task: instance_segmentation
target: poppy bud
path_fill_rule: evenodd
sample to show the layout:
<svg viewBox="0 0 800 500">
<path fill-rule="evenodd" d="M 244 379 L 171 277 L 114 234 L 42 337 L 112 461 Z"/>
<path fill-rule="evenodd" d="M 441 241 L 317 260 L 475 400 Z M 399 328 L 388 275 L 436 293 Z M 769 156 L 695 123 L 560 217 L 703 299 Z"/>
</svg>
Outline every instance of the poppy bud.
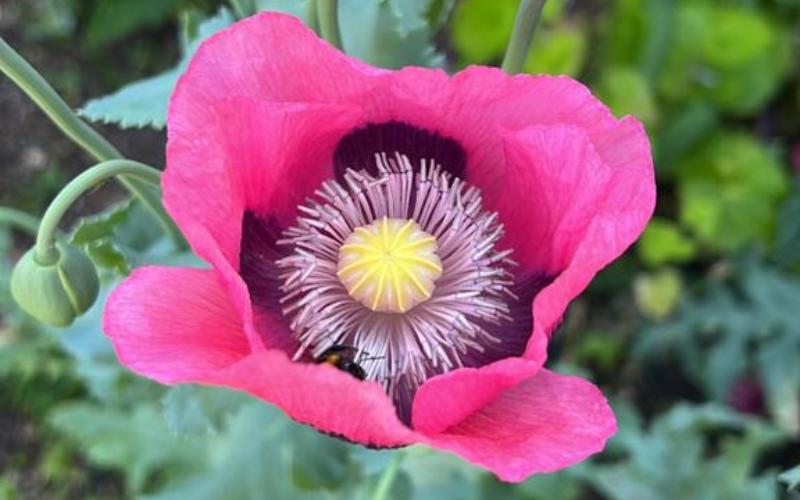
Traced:
<svg viewBox="0 0 800 500">
<path fill-rule="evenodd" d="M 11 280 L 11 292 L 15 300 L 24 311 L 40 321 L 51 326 L 62 327 L 68 326 L 79 316 L 88 310 L 96 300 L 99 288 L 99 279 L 94 265 L 85 253 L 77 247 L 57 242 L 58 258 L 51 264 L 41 264 L 36 257 L 36 249 L 32 248 L 20 259 L 14 269 Z"/>
</svg>

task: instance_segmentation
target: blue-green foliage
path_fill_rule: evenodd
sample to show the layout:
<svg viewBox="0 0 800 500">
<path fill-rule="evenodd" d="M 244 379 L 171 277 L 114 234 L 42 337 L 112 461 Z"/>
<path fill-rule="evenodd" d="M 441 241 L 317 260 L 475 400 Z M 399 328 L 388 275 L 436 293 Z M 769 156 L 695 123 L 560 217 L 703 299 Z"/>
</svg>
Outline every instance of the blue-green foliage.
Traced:
<svg viewBox="0 0 800 500">
<path fill-rule="evenodd" d="M 0 228 L 0 276 L 0 417 L 21 415 L 39 428 L 38 455 L 10 449 L 7 470 L 0 470 L 0 499 L 24 498 L 18 471 L 33 470 L 49 480 L 52 498 L 73 498 L 94 484 L 98 473 L 110 474 L 119 495 L 103 496 L 157 500 L 219 500 L 372 498 L 385 471 L 400 461 L 388 497 L 397 500 L 477 500 L 495 498 L 535 500 L 777 500 L 784 493 L 778 482 L 796 490 L 800 481 L 797 447 L 800 427 L 800 183 L 788 165 L 787 151 L 798 141 L 797 108 L 798 82 L 790 63 L 797 60 L 796 38 L 800 30 L 800 4 L 794 1 L 660 0 L 617 0 L 603 4 L 550 0 L 524 71 L 568 74 L 582 79 L 619 115 L 632 114 L 645 123 L 654 147 L 659 189 L 657 215 L 633 251 L 602 275 L 555 335 L 551 356 L 601 383 L 619 418 L 620 429 L 604 454 L 576 467 L 511 486 L 450 455 L 423 448 L 375 451 L 339 441 L 291 421 L 279 410 L 243 394 L 220 388 L 157 385 L 122 368 L 100 326 L 104 299 L 130 270 L 144 264 L 207 266 L 189 253 L 176 253 L 140 205 L 127 201 L 77 222 L 66 237 L 85 249 L 102 272 L 101 299 L 67 330 L 44 330 L 15 309 L 6 288 L 12 259 L 19 253 L 9 233 Z M 241 17 L 270 9 L 305 17 L 306 3 L 298 0 L 170 1 L 107 0 L 83 17 L 76 5 L 49 0 L 36 3 L 36 21 L 25 32 L 36 38 L 69 39 L 83 25 L 80 46 L 97 52 L 167 22 L 179 22 L 180 58 L 171 69 L 88 102 L 81 111 L 86 118 L 127 127 L 164 128 L 169 95 L 201 41 Z M 344 49 L 367 62 L 390 68 L 412 64 L 454 70 L 470 64 L 499 64 L 521 0 L 340 0 Z M 752 397 L 743 403 L 736 398 L 748 386 Z M 28 202 L 39 205 L 44 195 L 37 193 Z"/>
</svg>

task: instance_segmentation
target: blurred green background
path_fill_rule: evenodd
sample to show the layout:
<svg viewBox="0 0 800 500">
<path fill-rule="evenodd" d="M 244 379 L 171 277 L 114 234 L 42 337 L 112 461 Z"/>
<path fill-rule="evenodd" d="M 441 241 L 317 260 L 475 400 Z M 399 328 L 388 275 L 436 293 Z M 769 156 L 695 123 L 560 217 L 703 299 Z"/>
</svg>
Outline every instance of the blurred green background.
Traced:
<svg viewBox="0 0 800 500">
<path fill-rule="evenodd" d="M 633 114 L 646 125 L 655 151 L 659 199 L 655 217 L 637 245 L 601 274 L 571 308 L 550 349 L 550 367 L 579 374 L 598 383 L 611 400 L 621 427 L 603 454 L 572 468 L 509 486 L 449 455 L 421 448 L 376 452 L 337 441 L 291 422 L 271 407 L 233 392 L 189 386 L 163 387 L 121 369 L 100 328 L 101 303 L 66 331 L 40 327 L 13 306 L 7 285 L 12 264 L 33 241 L 28 234 L 0 228 L 0 499 L 195 499 L 372 498 L 387 469 L 397 471 L 386 499 L 663 500 L 800 500 L 800 225 L 800 0 L 550 0 L 525 69 L 530 73 L 568 74 L 586 83 L 619 115 Z M 174 81 L 201 39 L 258 9 L 305 13 L 303 2 L 291 0 L 0 0 L 0 33 L 130 158 L 163 165 L 165 109 Z M 500 64 L 520 0 L 340 0 L 345 50 L 385 68 L 413 64 L 456 70 L 470 64 Z M 0 80 L 0 202 L 39 215 L 65 182 L 91 163 L 6 78 Z M 192 255 L 175 255 L 138 205 L 126 202 L 122 192 L 108 186 L 84 198 L 72 215 L 70 239 L 85 247 L 102 271 L 105 294 L 134 266 L 146 263 L 195 264 Z"/>
</svg>

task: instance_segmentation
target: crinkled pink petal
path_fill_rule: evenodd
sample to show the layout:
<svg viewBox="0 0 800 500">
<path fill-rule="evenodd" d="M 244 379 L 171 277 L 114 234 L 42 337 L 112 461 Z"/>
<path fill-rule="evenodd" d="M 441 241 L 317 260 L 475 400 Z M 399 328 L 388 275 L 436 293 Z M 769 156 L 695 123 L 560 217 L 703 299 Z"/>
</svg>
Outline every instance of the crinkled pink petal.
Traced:
<svg viewBox="0 0 800 500">
<path fill-rule="evenodd" d="M 280 407 L 292 418 L 326 432 L 348 440 L 377 447 L 395 447 L 410 444 L 419 439 L 415 433 L 399 421 L 393 405 L 379 384 L 361 382 L 349 374 L 331 366 L 292 362 L 283 352 L 271 350 L 251 356 L 222 372 L 215 372 L 209 382 L 245 391 Z"/>
<path fill-rule="evenodd" d="M 272 350 L 251 353 L 239 316 L 215 273 L 210 270 L 151 266 L 138 269 L 112 293 L 106 305 L 103 330 L 111 338 L 121 362 L 133 371 L 163 383 L 198 383 L 224 386 L 248 392 L 280 407 L 296 420 L 356 442 L 386 447 L 410 444 L 415 440 L 415 433 L 398 421 L 394 407 L 379 384 L 362 382 L 331 366 L 292 362 L 282 351 Z"/>
<path fill-rule="evenodd" d="M 283 14 L 266 12 L 255 15 L 219 32 L 201 44 L 187 69 L 179 81 L 171 101 L 170 113 L 187 102 L 205 106 L 229 98 L 243 97 L 279 102 L 336 103 L 356 102 L 369 94 L 374 84 L 363 76 L 376 76 L 387 72 L 345 55 L 320 38 L 297 18 Z"/>
<path fill-rule="evenodd" d="M 105 325 L 125 365 L 162 382 L 188 381 L 223 385 L 247 391 L 282 407 L 292 418 L 354 441 L 380 446 L 396 446 L 421 440 L 436 447 L 448 449 L 515 482 L 534 472 L 561 468 L 600 450 L 616 425 L 604 398 L 590 383 L 541 370 L 548 336 L 570 300 L 586 286 L 594 274 L 633 243 L 652 212 L 655 196 L 649 145 L 640 124 L 632 119 L 618 120 L 580 84 L 566 77 L 508 76 L 496 68 L 472 67 L 450 78 L 443 71 L 412 68 L 391 72 L 370 67 L 336 51 L 296 19 L 278 14 L 262 14 L 236 24 L 203 44 L 178 85 L 170 105 L 168 161 L 164 182 L 166 205 L 198 254 L 213 264 L 214 271 L 166 270 L 136 272 L 109 300 Z M 533 333 L 524 359 L 509 358 L 477 369 L 456 370 L 425 382 L 417 394 L 411 416 L 419 435 L 398 421 L 391 402 L 377 383 L 363 383 L 331 367 L 291 362 L 285 354 L 286 340 L 291 338 L 284 320 L 261 310 L 256 333 L 252 300 L 238 270 L 243 212 L 249 209 L 284 226 L 294 222 L 296 206 L 331 174 L 332 155 L 340 139 L 361 125 L 390 121 L 404 122 L 458 141 L 467 153 L 467 181 L 481 189 L 487 209 L 500 211 L 508 232 L 507 243 L 516 247 L 525 272 L 558 276 L 535 297 Z M 188 287 L 178 285 L 186 272 Z"/>
<path fill-rule="evenodd" d="M 421 386 L 415 395 L 412 410 L 412 423 L 415 430 L 428 434 L 440 432 L 460 422 L 498 397 L 500 393 L 533 376 L 544 364 L 547 354 L 547 336 L 541 331 L 531 339 L 528 358 L 507 358 L 479 368 L 461 368 L 429 379 Z"/>
<path fill-rule="evenodd" d="M 467 179 L 481 189 L 487 206 L 492 211 L 499 200 L 526 202 L 522 194 L 509 196 L 501 190 L 505 184 L 504 134 L 537 125 L 570 124 L 583 130 L 603 163 L 612 168 L 652 168 L 647 140 L 640 126 L 633 120 L 619 120 L 581 84 L 567 77 L 518 75 L 511 77 L 496 68 L 470 67 L 450 78 L 444 71 L 412 67 L 393 72 L 372 68 L 334 50 L 294 18 L 278 14 L 262 14 L 242 22 L 205 42 L 179 84 L 170 108 L 170 146 L 168 170 L 189 171 L 185 176 L 215 175 L 214 162 L 198 161 L 214 151 L 215 136 L 225 132 L 210 130 L 198 137 L 198 132 L 207 127 L 207 110 L 232 97 L 241 97 L 283 103 L 300 101 L 354 107 L 359 118 L 350 121 L 351 129 L 368 123 L 399 121 L 440 133 L 459 142 L 468 153 Z M 194 158 L 182 158 L 172 153 L 172 142 L 184 142 L 196 148 Z M 173 209 L 182 229 L 199 215 L 182 216 Z M 325 120 L 318 120 L 314 131 L 325 135 L 330 124 Z M 238 152 L 228 155 L 231 164 L 239 164 Z M 214 221 L 200 221 L 212 231 L 217 231 Z M 225 236 L 214 238 L 224 244 L 237 238 Z M 272 169 L 281 164 L 277 157 L 267 168 Z M 226 247 L 223 253 L 231 258 L 233 250 Z M 167 192 L 170 207 L 188 202 L 172 203 Z M 218 187 L 223 191 L 230 187 L 223 184 Z M 191 191 L 185 197 L 203 193 Z M 231 125 L 235 136 L 240 129 Z M 206 145 L 201 137 L 205 137 L 212 142 Z M 280 198 L 264 196 L 277 202 Z M 182 126 L 184 130 L 171 133 Z"/>
<path fill-rule="evenodd" d="M 505 245 L 514 251 L 514 259 L 526 270 L 556 276 L 567 266 L 585 235 L 588 227 L 598 212 L 602 211 L 613 172 L 612 168 L 606 165 L 595 151 L 587 133 L 573 125 L 532 126 L 518 132 L 507 132 L 504 145 L 506 167 L 502 192 L 506 195 L 497 202 L 496 207 L 506 230 Z"/>
<path fill-rule="evenodd" d="M 393 120 L 402 121 L 437 132 L 460 142 L 468 155 L 467 180 L 481 189 L 488 208 L 493 209 L 494 202 L 506 196 L 503 190 L 503 136 L 505 131 L 515 131 L 538 125 L 569 124 L 580 128 L 586 133 L 603 162 L 613 168 L 629 166 L 632 161 L 644 168 L 648 161 L 649 148 L 642 130 L 630 127 L 626 120 L 618 120 L 585 86 L 568 77 L 519 75 L 509 76 L 497 68 L 474 66 L 449 77 L 444 71 L 412 67 L 393 72 L 364 103 L 366 121 L 379 122 Z"/>
<path fill-rule="evenodd" d="M 428 436 L 425 441 L 432 446 L 450 451 L 477 465 L 491 470 L 502 480 L 516 482 L 523 480 L 532 474 L 540 472 L 551 472 L 578 462 L 603 449 L 608 438 L 616 432 L 616 420 L 602 393 L 591 383 L 576 377 L 561 375 L 542 369 L 537 375 L 505 392 L 498 398 L 460 423 L 439 434 Z"/>
<path fill-rule="evenodd" d="M 569 302 L 583 291 L 597 272 L 623 253 L 641 234 L 653 213 L 656 197 L 652 160 L 649 156 L 649 145 L 639 121 L 631 119 L 622 121 L 625 127 L 638 132 L 639 143 L 630 143 L 630 161 L 627 166 L 609 167 L 610 173 L 602 201 L 595 206 L 595 213 L 584 215 L 591 218 L 577 244 L 567 241 L 561 243 L 574 249 L 566 267 L 550 285 L 541 290 L 534 300 L 534 321 L 549 333 L 561 318 Z M 522 132 L 522 140 L 535 140 L 537 132 L 525 138 L 527 132 Z M 569 237 L 568 227 L 560 229 Z M 621 152 L 619 158 L 624 159 Z"/>
<path fill-rule="evenodd" d="M 104 332 L 111 338 L 121 362 L 134 371 L 163 383 L 203 381 L 208 373 L 228 367 L 249 354 L 250 349 L 239 318 L 233 309 L 227 293 L 219 284 L 212 270 L 149 266 L 137 269 L 112 292 L 106 304 L 103 321 Z"/>
<path fill-rule="evenodd" d="M 247 209 L 272 216 L 284 224 L 293 223 L 297 206 L 325 179 L 331 176 L 333 150 L 341 137 L 351 129 L 360 117 L 358 109 L 344 106 L 288 103 L 282 104 L 240 98 L 220 100 L 209 104 L 188 101 L 180 106 L 174 103 L 169 119 L 168 165 L 163 182 L 167 209 L 189 239 L 197 253 L 209 261 L 212 249 L 199 246 L 194 234 L 200 225 L 210 234 L 228 261 L 238 268 L 242 213 Z"/>
</svg>

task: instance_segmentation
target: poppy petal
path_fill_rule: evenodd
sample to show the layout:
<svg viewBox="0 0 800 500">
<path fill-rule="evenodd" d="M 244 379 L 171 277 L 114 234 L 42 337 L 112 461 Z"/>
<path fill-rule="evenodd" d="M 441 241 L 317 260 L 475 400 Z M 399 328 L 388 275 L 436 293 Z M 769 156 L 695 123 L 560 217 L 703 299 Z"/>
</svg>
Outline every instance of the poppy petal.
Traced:
<svg viewBox="0 0 800 500">
<path fill-rule="evenodd" d="M 533 377 L 504 392 L 501 396 L 461 422 L 440 434 L 427 437 L 430 445 L 448 450 L 475 464 L 493 471 L 501 480 L 518 482 L 537 472 L 551 472 L 573 464 L 603 449 L 608 438 L 616 432 L 616 420 L 602 393 L 591 383 L 576 377 L 561 375 L 542 369 Z"/>
<path fill-rule="evenodd" d="M 351 441 L 375 447 L 395 447 L 410 444 L 418 440 L 418 436 L 399 421 L 392 403 L 379 384 L 360 381 L 351 375 L 330 365 L 292 362 L 284 353 L 276 350 L 269 350 L 251 356 L 225 370 L 211 374 L 209 383 L 226 386 L 245 391 L 280 407 L 293 419 L 312 426 L 321 431 Z"/>
<path fill-rule="evenodd" d="M 298 18 L 279 13 L 264 12 L 242 20 L 212 36 L 201 44 L 188 67 L 179 80 L 172 98 L 169 113 L 189 102 L 201 105 L 209 105 L 224 99 L 241 97 L 280 102 L 305 102 L 309 103 L 344 102 L 349 99 L 364 98 L 369 92 L 373 84 L 369 78 L 386 72 L 347 56 L 320 38 Z"/>
<path fill-rule="evenodd" d="M 544 273 L 557 277 L 552 283 L 541 290 L 534 300 L 534 321 L 550 332 L 563 313 L 567 303 L 584 289 L 596 272 L 620 255 L 642 232 L 654 209 L 655 197 L 652 163 L 645 154 L 649 149 L 646 137 L 635 121 L 625 121 L 626 128 L 640 139 L 638 149 L 631 152 L 630 162 L 623 166 L 611 167 L 600 157 L 586 132 L 572 125 L 538 126 L 507 134 L 505 142 L 506 170 L 503 191 L 506 197 L 496 206 L 507 231 L 505 244 L 514 250 L 514 257 L 521 265 L 523 273 Z"/>
<path fill-rule="evenodd" d="M 249 354 L 250 348 L 239 318 L 232 306 L 228 295 L 211 270 L 149 266 L 137 269 L 110 294 L 104 313 L 104 333 L 111 338 L 121 362 L 132 370 L 163 383 L 190 382 L 204 382 L 209 373 L 228 367 Z"/>
<path fill-rule="evenodd" d="M 354 124 L 360 115 L 357 109 L 341 106 L 291 103 L 279 104 L 240 98 L 220 100 L 209 106 L 194 102 L 173 109 L 169 119 L 168 163 L 163 182 L 166 207 L 202 259 L 211 260 L 213 250 L 202 245 L 203 238 L 197 234 L 199 225 L 212 236 L 210 243 L 219 246 L 225 258 L 237 269 L 243 212 L 247 209 L 272 216 L 284 224 L 294 222 L 296 206 L 318 186 L 321 181 L 331 176 L 333 152 L 339 140 Z"/>
</svg>

